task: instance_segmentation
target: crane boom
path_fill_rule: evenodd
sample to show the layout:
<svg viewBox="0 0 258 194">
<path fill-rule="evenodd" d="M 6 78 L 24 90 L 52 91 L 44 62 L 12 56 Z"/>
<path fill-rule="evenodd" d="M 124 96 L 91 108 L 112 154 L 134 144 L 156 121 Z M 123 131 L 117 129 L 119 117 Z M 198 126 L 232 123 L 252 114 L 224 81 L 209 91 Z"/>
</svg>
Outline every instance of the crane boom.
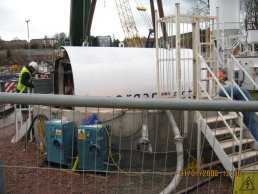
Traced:
<svg viewBox="0 0 258 194">
<path fill-rule="evenodd" d="M 129 0 L 115 0 L 121 25 L 124 32 L 126 43 L 127 43 L 129 47 L 143 47 L 143 44 L 138 31 L 136 25 L 131 9 L 129 2 Z"/>
</svg>

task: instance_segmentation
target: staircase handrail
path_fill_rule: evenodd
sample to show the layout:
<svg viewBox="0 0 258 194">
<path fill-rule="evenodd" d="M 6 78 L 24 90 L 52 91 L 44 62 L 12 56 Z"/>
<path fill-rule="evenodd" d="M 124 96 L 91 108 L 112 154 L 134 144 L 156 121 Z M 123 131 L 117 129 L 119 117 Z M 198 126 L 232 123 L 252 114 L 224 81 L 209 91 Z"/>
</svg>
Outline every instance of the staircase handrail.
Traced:
<svg viewBox="0 0 258 194">
<path fill-rule="evenodd" d="M 215 74 L 214 74 L 210 68 L 204 60 L 202 56 L 198 53 L 197 55 L 201 61 L 203 63 L 210 74 L 211 76 L 215 81 L 218 85 L 220 89 L 224 92 L 225 96 L 230 100 L 232 100 L 232 99 L 228 94 L 222 85 L 219 81 Z M 236 142 L 240 144 L 242 141 L 242 139 L 239 140 L 234 133 L 234 132 L 230 126 L 228 124 L 224 118 L 220 111 L 218 111 L 219 116 L 221 117 L 223 122 L 230 131 L 230 132 L 235 140 L 236 140 Z M 212 100 L 210 96 L 201 82 L 198 82 L 200 86 L 208 97 L 210 101 L 211 100 Z M 241 117 L 242 113 L 238 112 L 237 111 L 237 115 L 239 115 L 241 120 Z"/>
<path fill-rule="evenodd" d="M 218 79 L 214 73 L 207 64 L 201 55 L 198 53 L 197 55 L 203 64 L 204 64 L 211 76 L 222 90 L 226 97 L 230 100 L 231 100 L 231 98 L 226 91 Z"/>
<path fill-rule="evenodd" d="M 242 37 L 236 36 L 236 38 L 231 45 L 231 48 L 229 49 L 234 50 L 241 42 L 240 38 Z"/>
<path fill-rule="evenodd" d="M 224 66 L 224 64 L 219 54 L 219 50 L 215 45 L 215 48 L 214 49 L 218 58 L 220 66 L 219 64 L 219 66 L 225 67 Z"/>
<path fill-rule="evenodd" d="M 256 83 L 251 77 L 248 73 L 242 66 L 236 58 L 231 54 L 230 57 L 231 55 L 231 59 L 235 61 L 234 65 L 235 64 L 243 71 L 245 75 L 258 90 L 258 85 Z"/>
<path fill-rule="evenodd" d="M 232 80 L 233 86 L 233 87 L 237 88 L 237 89 L 243 97 L 245 100 L 246 101 L 250 101 L 243 92 L 238 85 L 234 80 Z M 255 112 L 255 113 L 258 118 L 258 112 Z"/>
<path fill-rule="evenodd" d="M 240 126 L 240 137 L 239 142 L 240 140 L 239 144 L 239 148 L 238 163 L 238 170 L 242 169 L 241 168 L 241 161 L 242 147 L 243 132 L 243 114 L 240 112 L 239 111 L 240 121 L 239 126 L 240 124 L 239 128 Z"/>
<path fill-rule="evenodd" d="M 227 128 L 227 130 L 228 128 L 230 132 L 234 139 L 239 143 L 242 141 L 238 141 L 240 140 L 235 136 L 234 132 L 230 126 L 228 124 L 224 118 L 220 111 L 218 111 L 218 115 L 221 117 L 223 122 Z M 200 87 L 201 87 L 208 98 L 210 100 L 212 100 L 211 96 L 210 96 L 201 82 L 199 82 Z"/>
</svg>

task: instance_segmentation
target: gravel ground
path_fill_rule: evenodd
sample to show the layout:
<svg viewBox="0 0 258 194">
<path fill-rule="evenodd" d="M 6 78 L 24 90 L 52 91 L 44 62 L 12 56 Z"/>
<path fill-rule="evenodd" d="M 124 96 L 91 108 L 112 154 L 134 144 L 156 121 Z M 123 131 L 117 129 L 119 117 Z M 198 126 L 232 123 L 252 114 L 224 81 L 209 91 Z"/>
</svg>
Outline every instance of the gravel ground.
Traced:
<svg viewBox="0 0 258 194">
<path fill-rule="evenodd" d="M 64 194 L 69 193 L 75 194 L 88 193 L 147 193 L 160 193 L 171 181 L 174 176 L 164 176 L 160 174 L 151 174 L 151 173 L 141 176 L 129 176 L 122 172 L 118 173 L 114 172 L 106 174 L 84 173 L 73 172 L 69 169 L 60 168 L 60 166 L 46 165 L 42 166 L 42 161 L 44 156 L 39 150 L 35 142 L 26 143 L 27 147 L 25 150 L 25 139 L 15 145 L 10 142 L 15 132 L 15 124 L 0 129 L 0 152 L 2 161 L 4 165 L 4 177 L 6 193 L 16 194 L 23 193 L 37 193 L 41 194 L 45 193 L 52 194 L 60 193 Z M 232 181 L 227 177 L 220 176 L 186 193 L 232 193 Z M 199 178 L 197 177 L 181 177 L 181 180 L 176 190 L 179 193 L 185 189 L 194 185 L 208 178 L 206 177 Z"/>
</svg>

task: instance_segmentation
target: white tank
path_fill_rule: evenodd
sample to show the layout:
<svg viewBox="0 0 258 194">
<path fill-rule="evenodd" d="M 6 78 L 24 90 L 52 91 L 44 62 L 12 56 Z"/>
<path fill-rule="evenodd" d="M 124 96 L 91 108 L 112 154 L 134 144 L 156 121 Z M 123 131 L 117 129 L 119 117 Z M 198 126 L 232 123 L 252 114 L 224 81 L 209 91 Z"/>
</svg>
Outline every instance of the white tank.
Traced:
<svg viewBox="0 0 258 194">
<path fill-rule="evenodd" d="M 70 94 L 86 96 L 121 96 L 131 98 L 152 98 L 157 97 L 156 49 L 148 48 L 95 47 L 64 47 L 65 50 L 55 62 L 54 87 L 55 93 L 65 94 L 72 89 Z M 111 126 L 112 136 L 123 137 L 130 137 L 138 133 L 142 129 L 143 123 L 143 115 L 142 110 L 125 110 L 109 108 L 95 108 L 75 107 L 75 111 L 70 109 L 61 109 L 45 106 L 38 107 L 38 111 L 50 118 L 54 113 L 56 118 L 66 118 L 69 120 L 73 120 L 76 126 L 81 124 L 82 119 L 97 113 L 99 121 L 105 121 L 105 124 Z M 155 141 L 157 142 L 157 146 L 156 151 L 161 152 L 169 150 L 175 150 L 175 144 L 171 143 L 168 148 L 166 141 L 170 133 L 167 129 L 168 124 L 167 122 L 165 112 L 157 110 L 149 110 L 147 120 L 149 139 L 152 146 L 156 146 Z M 193 53 L 191 49 L 181 49 L 181 56 L 186 59 L 181 61 L 181 67 L 182 71 L 181 78 L 185 86 L 181 91 L 186 90 L 186 94 L 192 88 L 193 78 L 192 74 L 193 70 Z M 170 59 L 176 57 L 174 49 L 161 49 L 160 54 L 171 57 L 168 59 L 163 59 L 160 71 L 164 73 L 165 70 L 173 70 L 169 76 L 170 80 L 176 79 L 175 71 L 176 61 Z M 139 142 L 139 138 L 134 138 L 132 143 L 126 138 L 122 138 L 121 149 L 128 150 L 131 146 L 136 147 Z M 189 126 L 193 126 L 193 114 L 189 113 Z M 182 116 L 180 111 L 174 113 L 178 122 Z M 174 95 L 175 91 L 173 86 L 170 94 Z M 161 125 L 159 124 L 160 118 L 164 118 Z M 159 133 L 155 134 L 158 126 Z"/>
<path fill-rule="evenodd" d="M 223 28 L 228 31 L 227 35 L 234 35 L 237 30 L 239 30 L 240 26 L 240 0 L 211 0 L 210 3 L 210 15 L 212 16 L 216 16 L 216 9 L 218 6 L 219 10 L 219 17 L 220 29 L 224 29 Z"/>
<path fill-rule="evenodd" d="M 73 92 L 68 94 L 92 96 L 108 96 L 144 98 L 152 98 L 157 97 L 157 84 L 156 61 L 156 49 L 137 48 L 93 47 L 64 47 L 69 58 L 70 64 L 60 62 L 56 67 L 58 72 L 58 84 L 55 84 L 55 93 L 66 94 L 69 89 L 69 85 L 72 85 Z M 185 83 L 181 90 L 189 91 L 192 87 L 192 60 L 184 60 L 181 62 L 182 68 L 182 79 Z M 191 58 L 192 56 L 192 49 L 181 49 L 181 56 Z M 166 50 L 163 52 L 171 53 L 170 56 L 175 55 L 175 50 Z M 172 74 L 171 74 L 174 80 L 176 78 L 175 69 Z M 172 91 L 165 91 L 173 94 L 176 92 L 174 88 Z M 68 79 L 70 71 L 72 83 Z M 176 67 L 175 63 L 171 64 L 174 68 Z M 169 65 L 168 61 L 165 65 Z M 187 69 L 185 73 L 183 69 Z"/>
</svg>

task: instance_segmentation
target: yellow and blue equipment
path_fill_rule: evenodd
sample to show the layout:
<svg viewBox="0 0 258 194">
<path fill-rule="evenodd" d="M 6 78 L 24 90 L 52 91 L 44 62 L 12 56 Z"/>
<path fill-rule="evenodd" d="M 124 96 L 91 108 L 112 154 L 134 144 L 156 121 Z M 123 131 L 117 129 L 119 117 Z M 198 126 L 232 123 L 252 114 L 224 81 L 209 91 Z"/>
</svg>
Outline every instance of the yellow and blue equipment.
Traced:
<svg viewBox="0 0 258 194">
<path fill-rule="evenodd" d="M 73 122 L 71 121 L 64 121 L 56 119 L 48 121 L 45 122 L 45 130 L 46 152 L 47 156 L 46 158 L 48 162 L 56 163 L 70 167 L 72 166 L 73 152 L 73 139 L 74 135 L 73 131 L 74 129 Z"/>
<path fill-rule="evenodd" d="M 94 124 L 96 125 L 81 125 L 77 126 L 77 136 L 78 140 L 77 141 L 78 163 L 78 169 L 94 171 L 101 171 L 106 170 L 107 166 L 107 162 L 109 150 L 108 141 L 108 135 L 105 127 L 99 124 Z"/>
</svg>

